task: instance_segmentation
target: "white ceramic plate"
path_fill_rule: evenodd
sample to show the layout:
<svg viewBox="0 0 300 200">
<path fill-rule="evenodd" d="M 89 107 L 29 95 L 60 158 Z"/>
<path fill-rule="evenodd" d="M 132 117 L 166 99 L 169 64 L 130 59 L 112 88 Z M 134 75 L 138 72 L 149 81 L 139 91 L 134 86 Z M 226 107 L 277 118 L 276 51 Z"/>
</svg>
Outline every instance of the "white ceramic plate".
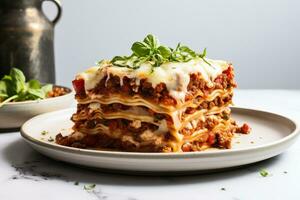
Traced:
<svg viewBox="0 0 300 200">
<path fill-rule="evenodd" d="M 63 109 L 68 108 L 75 103 L 74 94 L 71 89 L 64 87 L 63 88 L 67 89 L 68 93 L 59 97 L 43 99 L 44 100 L 34 100 L 18 102 L 10 102 L 6 104 L 0 108 L 0 129 L 9 129 L 20 128 L 23 123 L 29 119 L 37 115 L 51 111 L 55 111 Z M 63 86 L 58 86 L 61 87 Z"/>
<path fill-rule="evenodd" d="M 69 109 L 43 114 L 35 117 L 26 122 L 21 129 L 21 134 L 26 141 L 35 149 L 41 153 L 52 158 L 74 164 L 96 168 L 121 171 L 129 173 L 187 173 L 212 170 L 217 170 L 245 165 L 267 159 L 277 155 L 281 153 L 289 147 L 294 141 L 299 132 L 297 123 L 291 119 L 283 116 L 268 112 L 243 108 L 232 108 L 234 118 L 240 123 L 247 122 L 252 128 L 252 132 L 248 135 L 237 134 L 233 140 L 233 148 L 226 150 L 212 149 L 200 152 L 176 153 L 136 153 L 126 152 L 106 151 L 88 150 L 62 146 L 48 141 L 49 137 L 54 138 L 57 133 L 67 134 L 71 131 L 72 123 L 69 119 L 74 110 Z M 41 135 L 42 131 L 48 131 L 46 135 Z"/>
</svg>

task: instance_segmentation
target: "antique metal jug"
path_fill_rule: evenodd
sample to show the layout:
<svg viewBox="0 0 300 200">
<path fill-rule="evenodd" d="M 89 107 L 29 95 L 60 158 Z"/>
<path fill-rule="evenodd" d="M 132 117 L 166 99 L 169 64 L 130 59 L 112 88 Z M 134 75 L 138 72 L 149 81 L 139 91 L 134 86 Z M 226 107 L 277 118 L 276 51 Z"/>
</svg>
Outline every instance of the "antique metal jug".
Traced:
<svg viewBox="0 0 300 200">
<path fill-rule="evenodd" d="M 0 78 L 9 73 L 11 67 L 16 67 L 22 70 L 28 79 L 37 79 L 44 83 L 55 83 L 54 43 L 53 45 L 54 33 L 54 27 L 60 18 L 62 9 L 58 0 L 0 0 Z M 54 2 L 58 9 L 57 15 L 52 22 L 45 16 L 42 10 L 42 3 L 45 1 L 49 1 Z"/>
</svg>

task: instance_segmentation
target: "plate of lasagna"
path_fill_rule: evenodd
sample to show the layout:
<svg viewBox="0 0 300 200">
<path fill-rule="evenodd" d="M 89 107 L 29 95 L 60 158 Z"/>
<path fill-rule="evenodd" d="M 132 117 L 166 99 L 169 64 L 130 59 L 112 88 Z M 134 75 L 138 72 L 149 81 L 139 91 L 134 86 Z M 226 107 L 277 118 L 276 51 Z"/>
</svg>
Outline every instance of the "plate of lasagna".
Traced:
<svg viewBox="0 0 300 200">
<path fill-rule="evenodd" d="M 43 114 L 35 117 L 26 122 L 21 129 L 21 135 L 35 150 L 55 159 L 80 165 L 109 170 L 118 170 L 136 173 L 183 173 L 221 169 L 240 166 L 260 161 L 278 155 L 291 145 L 298 133 L 298 126 L 295 121 L 284 116 L 273 113 L 246 108 L 230 107 L 232 103 L 233 91 L 236 86 L 233 65 L 225 61 L 206 58 L 206 48 L 202 53 L 198 53 L 179 43 L 175 48 L 170 48 L 160 44 L 158 40 L 152 35 L 148 35 L 143 41 L 134 43 L 131 48 L 132 54 L 128 56 L 117 56 L 110 60 L 101 60 L 96 65 L 77 75 L 72 83 L 76 93 L 75 98 L 78 104 L 76 109 L 69 109 Z"/>
</svg>

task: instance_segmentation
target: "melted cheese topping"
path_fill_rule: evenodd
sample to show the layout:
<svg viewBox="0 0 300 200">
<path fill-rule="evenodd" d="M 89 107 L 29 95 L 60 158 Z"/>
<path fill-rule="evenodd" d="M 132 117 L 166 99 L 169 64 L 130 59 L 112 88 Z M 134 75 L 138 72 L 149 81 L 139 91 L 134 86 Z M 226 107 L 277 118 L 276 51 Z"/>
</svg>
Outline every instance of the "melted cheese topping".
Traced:
<svg viewBox="0 0 300 200">
<path fill-rule="evenodd" d="M 107 75 L 107 82 L 111 75 L 119 76 L 121 81 L 120 81 L 122 86 L 122 81 L 125 76 L 129 78 L 136 78 L 136 83 L 138 86 L 141 79 L 147 79 L 147 81 L 151 83 L 154 89 L 157 85 L 161 83 L 165 83 L 170 95 L 178 101 L 183 102 L 186 94 L 188 85 L 190 81 L 190 74 L 195 73 L 200 73 L 205 81 L 209 87 L 213 87 L 213 82 L 215 78 L 228 68 L 229 63 L 225 61 L 217 60 L 206 59 L 210 64 L 210 65 L 206 63 L 203 59 L 198 58 L 192 60 L 188 62 L 171 62 L 165 63 L 158 67 L 153 68 L 149 63 L 145 63 L 141 65 L 138 69 L 133 69 L 122 67 L 115 66 L 107 62 L 103 62 L 101 66 L 97 67 L 93 67 L 78 75 L 77 78 L 84 79 L 85 83 L 85 89 L 88 90 L 93 89 L 99 82 L 103 77 Z"/>
</svg>

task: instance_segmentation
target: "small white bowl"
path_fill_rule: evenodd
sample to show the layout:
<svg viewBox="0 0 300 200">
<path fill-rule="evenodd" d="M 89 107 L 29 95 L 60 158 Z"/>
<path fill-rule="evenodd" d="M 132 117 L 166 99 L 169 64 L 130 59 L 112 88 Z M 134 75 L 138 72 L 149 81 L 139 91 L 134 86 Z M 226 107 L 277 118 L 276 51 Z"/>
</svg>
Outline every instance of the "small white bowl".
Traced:
<svg viewBox="0 0 300 200">
<path fill-rule="evenodd" d="M 61 96 L 49 98 L 41 100 L 34 100 L 18 102 L 10 102 L 0 107 L 0 129 L 13 129 L 20 128 L 23 123 L 29 119 L 39 114 L 45 113 L 47 112 L 54 111 L 71 107 L 75 103 L 74 96 L 74 92 L 70 89 L 66 87 L 58 86 L 66 89 L 67 93 Z"/>
</svg>

